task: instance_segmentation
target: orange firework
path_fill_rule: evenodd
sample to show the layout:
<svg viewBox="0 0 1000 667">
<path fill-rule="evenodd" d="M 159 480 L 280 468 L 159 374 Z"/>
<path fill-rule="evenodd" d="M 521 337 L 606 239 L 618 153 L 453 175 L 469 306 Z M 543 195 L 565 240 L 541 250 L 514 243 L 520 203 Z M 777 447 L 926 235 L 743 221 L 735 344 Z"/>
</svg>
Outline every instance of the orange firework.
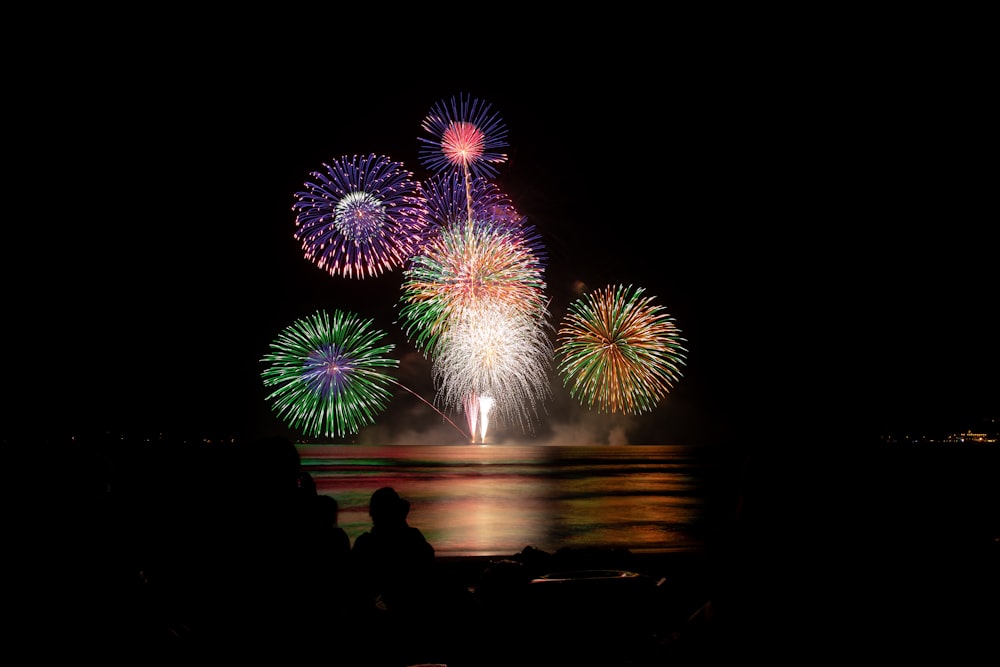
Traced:
<svg viewBox="0 0 1000 667">
<path fill-rule="evenodd" d="M 670 315 L 660 306 L 652 304 L 652 297 L 643 297 L 644 289 L 620 286 L 607 287 L 582 296 L 571 304 L 557 335 L 557 368 L 572 396 L 585 405 L 603 412 L 638 414 L 649 412 L 673 387 L 682 374 L 680 368 L 685 362 L 684 340 Z"/>
</svg>

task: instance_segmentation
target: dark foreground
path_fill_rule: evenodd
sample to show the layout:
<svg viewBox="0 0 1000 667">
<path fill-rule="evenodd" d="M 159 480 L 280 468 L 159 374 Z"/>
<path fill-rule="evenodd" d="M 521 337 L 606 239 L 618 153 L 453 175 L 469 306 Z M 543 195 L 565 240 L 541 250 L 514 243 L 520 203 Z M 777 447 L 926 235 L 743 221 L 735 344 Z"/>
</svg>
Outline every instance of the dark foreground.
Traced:
<svg viewBox="0 0 1000 667">
<path fill-rule="evenodd" d="M 962 664 L 995 649 L 1000 623 L 1000 450 L 882 452 L 866 458 L 862 473 L 844 457 L 786 476 L 787 462 L 756 461 L 731 509 L 720 510 L 704 552 L 636 553 L 618 547 L 545 552 L 531 548 L 487 558 L 437 558 L 437 579 L 414 614 L 342 609 L 333 594 L 302 573 L 315 566 L 291 555 L 284 535 L 245 529 L 259 524 L 268 505 L 182 477 L 168 504 L 123 503 L 105 484 L 106 468 L 94 469 L 92 460 L 61 461 L 68 474 L 48 477 L 46 490 L 31 497 L 33 516 L 27 540 L 12 543 L 29 561 L 10 569 L 15 638 L 25 642 L 31 662 L 96 659 L 105 664 L 255 664 L 402 665 L 433 664 L 474 667 L 554 665 L 706 665 L 760 659 L 770 664 L 813 664 L 866 659 Z M 131 478 L 125 496 L 135 500 L 147 479 Z"/>
<path fill-rule="evenodd" d="M 618 550 L 548 554 L 528 550 L 507 558 L 440 559 L 441 589 L 427 604 L 426 614 L 399 628 L 364 615 L 347 619 L 324 612 L 322 600 L 284 610 L 278 601 L 255 600 L 249 590 L 244 609 L 203 599 L 186 612 L 169 591 L 157 602 L 150 597 L 113 610 L 104 605 L 122 603 L 114 594 L 79 605 L 59 595 L 45 599 L 65 606 L 42 611 L 43 636 L 34 640 L 34 657 L 96 658 L 107 664 L 193 664 L 218 663 L 366 665 L 440 665 L 476 667 L 578 665 L 648 666 L 729 664 L 735 661 L 768 660 L 768 664 L 818 664 L 864 656 L 894 661 L 918 658 L 956 665 L 983 655 L 997 638 L 998 548 L 996 543 L 963 554 L 972 559 L 960 564 L 949 558 L 936 564 L 943 567 L 963 566 L 946 576 L 931 571 L 924 561 L 911 572 L 849 581 L 832 573 L 828 583 L 769 568 L 755 568 L 761 578 L 720 583 L 705 554 L 632 554 Z"/>
</svg>

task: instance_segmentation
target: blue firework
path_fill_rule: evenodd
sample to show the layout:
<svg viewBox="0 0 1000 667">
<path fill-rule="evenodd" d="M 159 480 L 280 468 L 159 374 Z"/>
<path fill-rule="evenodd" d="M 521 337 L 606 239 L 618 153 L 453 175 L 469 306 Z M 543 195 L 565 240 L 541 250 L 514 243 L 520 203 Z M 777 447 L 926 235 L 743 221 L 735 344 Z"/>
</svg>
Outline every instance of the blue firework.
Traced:
<svg viewBox="0 0 1000 667">
<path fill-rule="evenodd" d="M 419 186 L 402 164 L 386 157 L 371 154 L 367 156 L 344 157 L 324 165 L 325 172 L 316 171 L 310 174 L 315 181 L 307 181 L 303 186 L 307 189 L 295 193 L 295 237 L 302 245 L 305 257 L 333 276 L 364 278 L 375 276 L 402 266 L 417 250 L 423 242 L 427 226 L 420 214 Z"/>
</svg>

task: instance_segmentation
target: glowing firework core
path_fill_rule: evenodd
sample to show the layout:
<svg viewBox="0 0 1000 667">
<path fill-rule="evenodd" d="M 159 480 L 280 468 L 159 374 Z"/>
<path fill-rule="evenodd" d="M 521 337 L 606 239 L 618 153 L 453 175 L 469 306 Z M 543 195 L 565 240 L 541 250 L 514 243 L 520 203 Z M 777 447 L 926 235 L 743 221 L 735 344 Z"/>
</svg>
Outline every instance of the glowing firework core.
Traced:
<svg viewBox="0 0 1000 667">
<path fill-rule="evenodd" d="M 442 150 L 449 162 L 466 167 L 482 156 L 484 151 L 485 135 L 481 130 L 472 123 L 462 122 L 453 122 L 445 131 L 441 139 Z"/>
<path fill-rule="evenodd" d="M 385 209 L 381 202 L 370 194 L 363 192 L 351 192 L 338 202 L 335 207 L 334 225 L 345 238 L 356 242 L 363 243 L 382 233 L 386 220 L 386 214 Z"/>
<path fill-rule="evenodd" d="M 343 353 L 334 346 L 324 345 L 311 352 L 303 363 L 302 378 L 311 391 L 326 398 L 337 395 L 341 390 L 353 367 L 349 360 L 345 359 Z"/>
</svg>

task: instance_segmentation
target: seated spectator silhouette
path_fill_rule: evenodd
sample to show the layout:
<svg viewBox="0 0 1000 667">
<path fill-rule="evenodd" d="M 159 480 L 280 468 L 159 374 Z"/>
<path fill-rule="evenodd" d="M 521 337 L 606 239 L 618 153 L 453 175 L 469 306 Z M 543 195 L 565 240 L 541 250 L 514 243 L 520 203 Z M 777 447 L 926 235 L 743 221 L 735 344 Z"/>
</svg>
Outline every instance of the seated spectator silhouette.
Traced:
<svg viewBox="0 0 1000 667">
<path fill-rule="evenodd" d="M 373 493 L 368 507 L 372 523 L 371 528 L 357 537 L 351 551 L 351 560 L 358 578 L 359 592 L 368 603 L 381 610 L 402 609 L 414 603 L 413 596 L 421 585 L 426 584 L 431 575 L 435 552 L 421 531 L 408 523 L 410 504 L 391 487 L 383 487 Z"/>
<path fill-rule="evenodd" d="M 423 660 L 430 623 L 439 622 L 429 608 L 435 599 L 434 582 L 435 550 L 420 530 L 408 523 L 410 504 L 391 487 L 384 487 L 375 491 L 370 498 L 369 511 L 372 523 L 371 528 L 357 537 L 351 550 L 351 564 L 355 577 L 355 599 L 359 607 L 357 621 L 362 625 L 359 629 L 367 642 L 378 654 L 365 657 L 367 664 L 390 665 L 410 664 L 417 655 Z"/>
<path fill-rule="evenodd" d="M 297 638 L 304 624 L 313 622 L 309 573 L 302 563 L 302 555 L 309 543 L 310 505 L 316 495 L 300 487 L 301 463 L 294 441 L 281 437 L 263 437 L 240 443 L 233 451 L 235 473 L 242 484 L 238 490 L 224 484 L 215 512 L 201 510 L 213 519 L 201 535 L 204 539 L 193 546 L 204 565 L 200 585 L 202 600 L 198 607 L 201 629 L 209 643 L 206 649 L 228 657 L 235 651 L 250 656 L 265 650 L 304 650 Z"/>
<path fill-rule="evenodd" d="M 301 553 L 302 572 L 301 579 L 309 591 L 308 597 L 317 602 L 334 615 L 334 619 L 343 618 L 348 612 L 349 597 L 351 540 L 345 530 L 339 526 L 339 503 L 333 496 L 318 494 L 309 499 Z"/>
<path fill-rule="evenodd" d="M 311 546 L 315 548 L 317 555 L 325 562 L 346 566 L 350 556 L 351 544 L 349 536 L 343 528 L 339 526 L 339 503 L 333 496 L 317 494 L 310 502 L 308 508 L 310 514 L 309 519 L 312 531 Z"/>
</svg>

